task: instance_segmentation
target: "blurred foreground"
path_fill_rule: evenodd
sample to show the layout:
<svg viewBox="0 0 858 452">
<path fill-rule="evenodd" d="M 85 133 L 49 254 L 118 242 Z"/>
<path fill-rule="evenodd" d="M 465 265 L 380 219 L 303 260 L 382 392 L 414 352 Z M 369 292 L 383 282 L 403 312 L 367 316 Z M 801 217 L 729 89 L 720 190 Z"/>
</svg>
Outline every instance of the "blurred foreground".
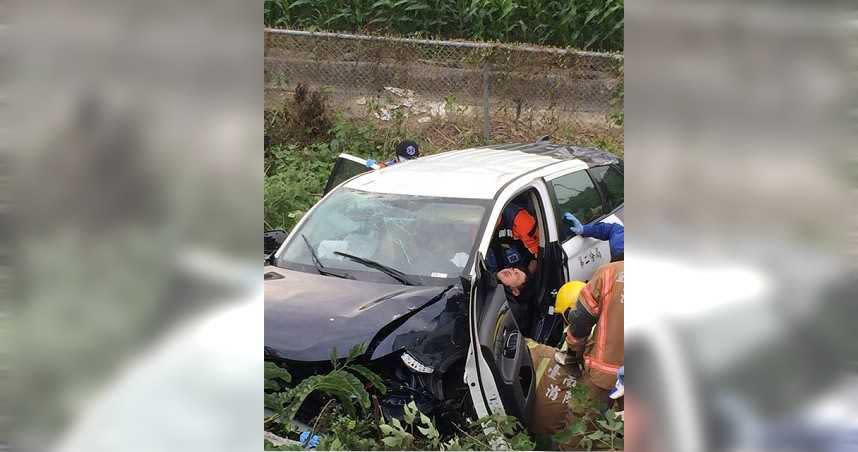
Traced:
<svg viewBox="0 0 858 452">
<path fill-rule="evenodd" d="M 3 8 L 12 13 L 10 28 L 2 30 L 12 50 L 6 59 L 8 102 L 14 113 L 6 116 L 3 140 L 13 149 L 14 218 L 7 233 L 14 238 L 15 293 L 8 309 L 13 322 L 5 342 L 11 360 L 5 405 L 15 416 L 3 418 L 10 436 L 0 442 L 25 450 L 236 450 L 261 447 L 258 420 L 262 410 L 261 285 L 259 260 L 262 206 L 262 82 L 261 3 L 209 2 L 48 2 Z"/>
<path fill-rule="evenodd" d="M 3 199 L 8 262 L 17 272 L 4 321 L 7 391 L 1 443 L 32 450 L 258 450 L 261 445 L 262 373 L 259 255 L 262 211 L 262 5 L 243 2 L 97 2 L 78 5 L 56 2 L 14 5 L 10 28 L 1 29 L 13 51 L 3 56 L 7 86 L 2 101 L 13 108 L 2 127 L 2 139 L 15 153 L 3 167 L 13 184 L 15 218 L 8 219 L 9 197 Z M 852 323 L 856 317 L 856 160 L 848 127 L 854 120 L 855 13 L 824 4 L 648 1 L 631 3 L 627 11 L 627 223 L 631 230 L 628 291 L 633 304 L 627 327 L 629 356 L 627 444 L 629 450 L 854 450 L 858 445 L 858 349 Z"/>
<path fill-rule="evenodd" d="M 856 245 L 855 156 L 846 155 L 855 147 L 846 125 L 855 119 L 849 60 L 855 56 L 855 14 L 817 2 L 804 6 L 796 3 L 647 1 L 630 3 L 627 10 L 626 101 L 627 224 L 629 231 L 627 294 L 632 301 L 626 321 L 628 368 L 627 450 L 856 450 L 858 444 L 858 348 L 853 322 L 858 312 L 858 278 L 855 266 Z"/>
</svg>

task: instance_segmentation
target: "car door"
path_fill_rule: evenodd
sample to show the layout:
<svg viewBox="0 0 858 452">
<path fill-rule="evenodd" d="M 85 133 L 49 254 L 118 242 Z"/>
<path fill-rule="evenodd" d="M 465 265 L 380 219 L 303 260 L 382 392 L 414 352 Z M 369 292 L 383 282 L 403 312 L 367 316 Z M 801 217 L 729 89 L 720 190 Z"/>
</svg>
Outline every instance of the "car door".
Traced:
<svg viewBox="0 0 858 452">
<path fill-rule="evenodd" d="M 516 416 L 527 427 L 529 422 L 534 393 L 534 372 L 531 357 L 525 338 L 521 333 L 509 307 L 503 287 L 498 284 L 493 274 L 487 271 L 483 255 L 479 252 L 476 258 L 475 275 L 470 286 L 469 313 L 469 327 L 470 345 L 466 361 L 465 382 L 469 389 L 477 417 L 495 414 Z"/>
<path fill-rule="evenodd" d="M 563 219 L 564 212 L 571 212 L 584 224 L 599 221 L 621 223 L 618 217 L 606 209 L 603 197 L 587 170 L 582 169 L 573 172 L 546 177 L 545 181 L 551 195 L 551 201 L 559 235 L 558 239 L 566 255 L 568 276 L 569 280 L 589 280 L 597 268 L 611 261 L 609 242 L 596 239 L 577 236 L 569 230 L 569 225 Z"/>
<path fill-rule="evenodd" d="M 340 154 L 335 162 L 324 189 L 324 195 L 343 182 L 357 175 L 372 170 L 366 166 L 367 160 L 345 153 Z"/>
<path fill-rule="evenodd" d="M 562 247 L 558 241 L 551 241 L 541 252 L 543 265 L 540 274 L 542 278 L 541 287 L 545 288 L 541 298 L 539 298 L 534 314 L 533 325 L 531 329 L 531 338 L 537 342 L 554 346 L 559 344 L 561 339 L 564 325 L 562 317 L 554 313 L 555 298 L 559 289 L 568 279 L 567 271 L 568 265 L 568 260 Z"/>
</svg>

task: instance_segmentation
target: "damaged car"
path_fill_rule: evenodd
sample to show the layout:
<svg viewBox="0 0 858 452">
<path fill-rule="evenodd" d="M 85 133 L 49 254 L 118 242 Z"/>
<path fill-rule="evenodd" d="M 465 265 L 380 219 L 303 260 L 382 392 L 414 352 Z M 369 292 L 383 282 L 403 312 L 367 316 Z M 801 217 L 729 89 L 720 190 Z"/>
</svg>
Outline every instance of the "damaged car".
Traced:
<svg viewBox="0 0 858 452">
<path fill-rule="evenodd" d="M 607 242 L 573 235 L 562 216 L 570 211 L 584 223 L 600 221 L 623 224 L 623 161 L 607 151 L 542 142 L 504 145 L 445 152 L 370 171 L 355 157 L 344 155 L 335 165 L 323 197 L 287 235 L 275 253 L 265 259 L 265 359 L 289 369 L 295 381 L 331 370 L 331 357 L 343 360 L 356 345 L 363 344 L 366 352 L 358 359 L 384 378 L 388 391 L 378 403 L 386 415 L 400 417 L 404 405 L 413 400 L 424 413 L 444 416 L 503 411 L 525 418 L 533 380 L 525 337 L 555 346 L 562 338 L 563 319 L 553 312 L 554 294 L 567 280 L 587 280 L 599 266 L 611 260 Z M 532 297 L 511 301 L 482 258 L 493 250 L 500 252 L 512 238 L 501 219 L 510 204 L 525 209 L 534 219 L 539 242 L 535 270 L 529 279 Z M 471 377 L 466 384 L 466 367 L 486 369 L 479 377 L 494 381 L 490 394 L 474 391 L 486 385 Z M 299 420 L 310 420 L 322 401 L 309 398 L 297 415 Z M 473 357 L 475 343 L 489 344 Z"/>
</svg>

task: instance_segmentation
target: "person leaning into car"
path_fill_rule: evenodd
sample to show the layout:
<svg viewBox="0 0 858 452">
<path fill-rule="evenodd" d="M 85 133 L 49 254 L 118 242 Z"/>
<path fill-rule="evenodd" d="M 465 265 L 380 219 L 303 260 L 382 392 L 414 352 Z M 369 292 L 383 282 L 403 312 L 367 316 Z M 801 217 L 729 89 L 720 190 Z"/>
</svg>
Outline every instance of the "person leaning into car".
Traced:
<svg viewBox="0 0 858 452">
<path fill-rule="evenodd" d="M 574 368 L 583 368 L 583 377 L 596 391 L 597 400 L 607 404 L 609 400 L 609 394 L 616 384 L 618 371 L 624 362 L 624 262 L 620 261 L 602 265 L 576 297 L 576 303 L 563 314 L 567 325 L 564 348 L 555 354 L 555 360 L 562 365 Z"/>
<path fill-rule="evenodd" d="M 562 218 L 573 225 L 568 229 L 577 235 L 584 237 L 590 237 L 609 242 L 610 253 L 612 262 L 620 261 L 624 259 L 624 226 L 619 224 L 599 222 L 594 224 L 582 224 L 571 212 L 566 212 Z"/>
<path fill-rule="evenodd" d="M 408 139 L 398 143 L 395 147 L 395 158 L 385 162 L 379 162 L 370 158 L 366 162 L 366 166 L 371 169 L 377 166 L 381 168 L 405 161 L 415 159 L 419 157 L 419 148 L 416 142 Z"/>
<path fill-rule="evenodd" d="M 515 297 L 519 296 L 529 277 L 536 272 L 539 249 L 539 233 L 536 220 L 526 209 L 512 203 L 505 207 L 496 224 L 497 232 L 502 228 L 511 230 L 512 243 L 490 246 L 486 256 L 486 262 L 488 270 L 497 274 L 499 280 L 507 286 Z"/>
</svg>

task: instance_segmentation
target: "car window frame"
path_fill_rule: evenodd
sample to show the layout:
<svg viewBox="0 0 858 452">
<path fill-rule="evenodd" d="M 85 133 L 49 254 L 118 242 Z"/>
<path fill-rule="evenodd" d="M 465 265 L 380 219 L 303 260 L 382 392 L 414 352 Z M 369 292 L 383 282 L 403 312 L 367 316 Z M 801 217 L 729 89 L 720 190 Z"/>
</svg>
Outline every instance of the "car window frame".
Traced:
<svg viewBox="0 0 858 452">
<path fill-rule="evenodd" d="M 608 212 L 604 195 L 596 182 L 593 178 L 589 171 L 590 167 L 582 169 L 577 169 L 558 174 L 553 174 L 550 179 L 544 179 L 550 197 L 550 201 L 555 214 L 555 220 L 559 237 L 558 238 L 559 243 L 563 244 L 577 236 L 573 234 L 565 238 L 562 238 L 568 228 L 564 221 L 555 190 L 553 180 L 579 172 L 584 172 L 590 180 L 599 196 L 603 212 L 601 215 L 588 222 L 589 223 L 594 223 L 602 220 L 613 214 L 613 210 Z"/>
<path fill-rule="evenodd" d="M 595 178 L 591 172 L 592 169 L 605 167 L 616 170 L 623 179 L 624 175 L 619 165 L 611 163 L 611 164 L 593 166 L 588 168 L 587 171 L 598 192 L 599 192 L 603 202 L 603 209 L 608 212 L 598 220 L 593 221 L 598 221 L 609 216 L 621 208 L 624 204 L 624 196 L 625 192 L 623 190 L 623 201 L 615 207 L 609 209 L 607 194 L 604 191 L 600 184 L 596 182 Z"/>
</svg>

